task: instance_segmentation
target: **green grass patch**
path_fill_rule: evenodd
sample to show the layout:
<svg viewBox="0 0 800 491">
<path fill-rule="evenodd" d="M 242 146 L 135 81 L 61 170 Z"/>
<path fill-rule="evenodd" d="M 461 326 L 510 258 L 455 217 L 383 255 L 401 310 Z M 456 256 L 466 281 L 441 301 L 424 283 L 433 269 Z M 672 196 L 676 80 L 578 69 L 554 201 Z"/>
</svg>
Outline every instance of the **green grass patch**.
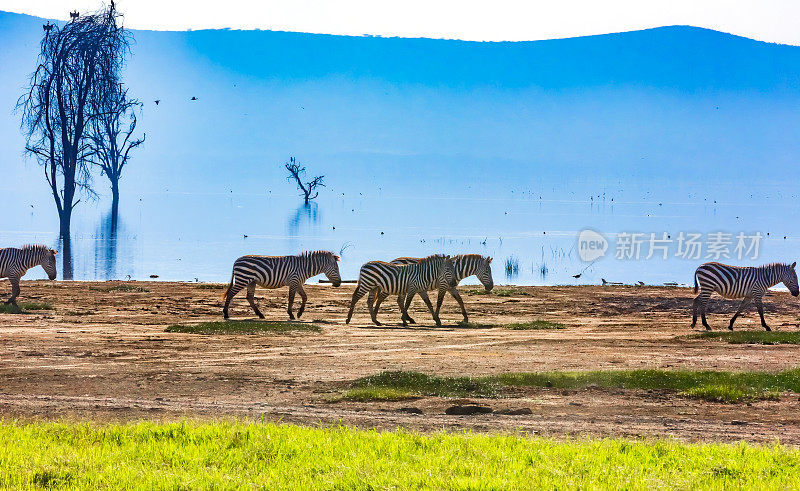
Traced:
<svg viewBox="0 0 800 491">
<path fill-rule="evenodd" d="M 683 395 L 711 400 L 718 399 L 725 402 L 744 402 L 757 399 L 773 399 L 783 392 L 800 392 L 800 368 L 776 373 L 763 372 L 692 371 L 688 370 L 618 370 L 575 372 L 550 372 L 502 374 L 490 378 L 506 386 L 529 387 L 549 387 L 571 389 L 595 387 L 651 390 L 669 390 L 678 392 Z"/>
<path fill-rule="evenodd" d="M 336 427 L 321 428 L 242 422 L 189 422 L 167 423 L 143 422 L 122 424 L 20 423 L 0 423 L 0 487 L 11 489 L 39 487 L 93 489 L 360 489 L 794 489 L 800 487 L 800 450 L 779 445 L 717 444 L 693 444 L 670 440 L 581 439 L 563 441 L 520 435 L 496 435 L 465 432 L 422 434 L 403 430 L 381 431 Z"/>
<path fill-rule="evenodd" d="M 391 397 L 403 398 L 433 396 L 438 397 L 467 397 L 490 398 L 498 397 L 517 387 L 539 387 L 563 389 L 582 389 L 592 387 L 643 390 L 665 390 L 675 392 L 683 396 L 730 403 L 770 399 L 776 399 L 784 392 L 800 392 L 800 368 L 776 373 L 673 370 L 608 370 L 604 371 L 511 373 L 482 377 L 444 377 L 432 376 L 416 372 L 388 371 L 355 380 L 340 398 L 346 400 L 398 400 Z"/>
<path fill-rule="evenodd" d="M 559 323 L 542 320 L 534 320 L 534 321 L 506 324 L 502 326 L 507 329 L 516 330 L 550 330 L 565 329 L 564 325 Z"/>
<path fill-rule="evenodd" d="M 705 400 L 710 402 L 733 403 L 760 400 L 778 400 L 780 397 L 780 392 L 773 390 L 760 390 L 746 387 L 742 388 L 735 386 L 712 384 L 694 387 L 680 392 L 680 395 L 687 397 Z"/>
<path fill-rule="evenodd" d="M 199 284 L 195 286 L 198 289 L 217 290 L 221 290 L 226 288 L 229 286 L 226 284 Z"/>
<path fill-rule="evenodd" d="M 282 333 L 302 331 L 309 332 L 321 332 L 320 327 L 312 324 L 296 322 L 270 321 L 214 321 L 195 324 L 180 324 L 169 326 L 165 332 L 211 335 L 209 334 L 248 334 L 271 333 Z"/>
<path fill-rule="evenodd" d="M 365 401 L 374 400 L 390 400 L 383 396 L 390 395 L 405 398 L 412 398 L 428 396 L 451 397 L 496 397 L 498 393 L 498 385 L 488 380 L 468 377 L 445 377 L 431 376 L 417 372 L 395 371 L 385 371 L 378 374 L 358 379 L 352 383 L 350 389 L 343 394 L 341 399 Z"/>
<path fill-rule="evenodd" d="M 520 288 L 508 287 L 510 288 L 494 288 L 492 291 L 488 292 L 483 288 L 466 290 L 465 293 L 468 295 L 493 295 L 501 297 L 520 296 L 530 296 L 530 293 Z"/>
<path fill-rule="evenodd" d="M 146 288 L 134 285 L 122 284 L 106 287 L 89 286 L 89 290 L 93 291 L 108 292 L 140 293 L 147 293 L 151 291 Z"/>
<path fill-rule="evenodd" d="M 732 344 L 759 344 L 766 345 L 789 344 L 800 344 L 800 332 L 772 331 L 728 331 L 726 332 L 705 332 L 695 335 L 696 338 L 707 339 L 720 339 Z"/>
<path fill-rule="evenodd" d="M 26 302 L 18 302 L 18 307 L 11 304 L 0 303 L 0 313 L 20 314 L 33 311 L 54 310 L 54 307 L 48 303 Z"/>
<path fill-rule="evenodd" d="M 343 400 L 359 402 L 390 401 L 397 401 L 415 399 L 421 397 L 411 390 L 380 387 L 364 387 L 362 388 L 356 388 L 348 390 L 345 394 L 333 400 Z"/>
</svg>

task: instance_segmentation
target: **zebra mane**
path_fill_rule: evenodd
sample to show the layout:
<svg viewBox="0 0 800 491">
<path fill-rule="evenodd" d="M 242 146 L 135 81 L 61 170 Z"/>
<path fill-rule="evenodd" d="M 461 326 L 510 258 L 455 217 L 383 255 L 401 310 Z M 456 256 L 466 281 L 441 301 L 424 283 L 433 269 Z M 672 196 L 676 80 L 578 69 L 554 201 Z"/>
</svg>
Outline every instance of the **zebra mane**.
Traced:
<svg viewBox="0 0 800 491">
<path fill-rule="evenodd" d="M 316 250 L 314 251 L 304 251 L 299 255 L 300 257 L 309 258 L 316 256 L 326 256 L 334 258 L 337 262 L 341 257 L 337 255 L 330 251 L 320 250 Z"/>
<path fill-rule="evenodd" d="M 466 260 L 472 259 L 479 260 L 487 261 L 491 258 L 478 254 L 461 254 L 463 255 L 456 256 L 453 258 L 460 257 Z"/>
<path fill-rule="evenodd" d="M 20 250 L 27 251 L 37 252 L 42 253 L 48 252 L 51 250 L 47 246 L 39 244 L 27 244 L 20 247 Z"/>
<path fill-rule="evenodd" d="M 787 263 L 775 262 L 771 263 L 769 263 L 760 267 L 765 268 L 791 268 L 791 265 Z"/>
<path fill-rule="evenodd" d="M 433 255 L 427 256 L 422 258 L 421 257 L 419 261 L 420 263 L 424 262 L 433 261 L 439 259 L 443 259 L 448 257 L 442 254 L 435 254 Z"/>
</svg>

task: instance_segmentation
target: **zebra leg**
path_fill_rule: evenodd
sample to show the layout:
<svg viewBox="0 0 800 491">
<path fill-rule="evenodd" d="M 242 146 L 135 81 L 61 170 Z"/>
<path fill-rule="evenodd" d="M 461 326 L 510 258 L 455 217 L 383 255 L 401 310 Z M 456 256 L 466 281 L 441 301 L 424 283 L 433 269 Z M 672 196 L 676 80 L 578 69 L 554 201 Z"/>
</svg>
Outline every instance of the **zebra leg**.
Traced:
<svg viewBox="0 0 800 491">
<path fill-rule="evenodd" d="M 762 298 L 758 296 L 755 300 L 758 311 L 761 321 L 762 327 L 764 327 L 766 331 L 771 331 L 771 329 L 768 325 L 765 320 L 763 307 Z"/>
<path fill-rule="evenodd" d="M 446 295 L 447 290 L 441 289 L 438 290 L 436 309 L 435 311 L 437 315 L 439 315 L 440 309 L 444 299 L 445 293 Z"/>
<path fill-rule="evenodd" d="M 428 307 L 431 314 L 432 315 L 437 327 L 441 327 L 441 322 L 437 313 L 436 313 L 428 295 L 426 291 L 420 291 L 418 293 Z"/>
<path fill-rule="evenodd" d="M 229 319 L 229 306 L 234 296 L 244 287 L 241 283 L 236 285 L 235 281 L 229 288 L 225 296 L 225 302 L 223 310 L 223 315 L 224 319 Z"/>
<path fill-rule="evenodd" d="M 382 293 L 379 289 L 373 289 L 369 294 L 367 300 L 369 313 L 374 324 L 378 326 L 383 325 L 377 320 L 377 315 L 381 301 L 386 298 L 386 295 Z"/>
<path fill-rule="evenodd" d="M 5 302 L 5 304 L 12 304 L 13 306 L 18 307 L 16 300 L 20 293 L 20 284 L 19 286 L 20 278 L 9 278 L 12 287 L 12 291 L 11 296 L 8 301 Z"/>
<path fill-rule="evenodd" d="M 373 316 L 373 306 L 375 302 L 378 290 L 379 289 L 373 289 L 368 293 L 367 300 L 368 309 L 371 317 Z"/>
<path fill-rule="evenodd" d="M 299 319 L 303 313 L 305 309 L 307 301 L 307 295 L 302 286 L 301 284 L 299 287 L 298 285 L 297 291 L 300 295 L 301 299 L 301 306 L 297 313 L 297 318 Z"/>
<path fill-rule="evenodd" d="M 451 294 L 454 298 L 460 305 L 463 317 L 463 323 L 466 324 L 468 323 L 468 317 L 466 309 L 462 298 L 455 287 L 450 290 Z M 438 315 L 438 309 L 437 312 Z"/>
<path fill-rule="evenodd" d="M 247 299 L 250 305 L 256 314 L 259 318 L 264 319 L 264 316 L 257 306 L 254 299 L 254 295 L 256 284 L 253 282 L 248 285 L 247 290 Z"/>
<path fill-rule="evenodd" d="M 692 322 L 690 327 L 694 328 L 696 326 L 698 310 L 698 305 L 700 301 L 700 295 L 699 295 L 694 299 L 693 304 L 693 309 Z"/>
<path fill-rule="evenodd" d="M 374 311 L 376 319 L 379 311 L 380 306 L 384 300 L 385 301 L 388 298 L 389 294 L 384 292 L 378 292 L 377 297 L 375 300 Z"/>
<path fill-rule="evenodd" d="M 346 324 L 349 324 L 353 314 L 356 303 L 367 293 L 366 289 L 362 287 L 362 282 L 361 284 L 360 280 L 353 294 L 349 310 L 348 315 L 346 319 Z"/>
<path fill-rule="evenodd" d="M 710 297 L 710 293 L 707 295 L 701 294 L 699 298 L 700 298 L 700 310 L 702 325 L 710 332 L 711 328 L 707 322 L 706 317 L 707 305 Z"/>
<path fill-rule="evenodd" d="M 750 302 L 752 298 L 748 297 L 745 297 L 741 303 L 735 314 L 730 321 L 729 328 L 729 330 L 733 331 L 733 327 L 734 323 L 737 318 Z"/>
<path fill-rule="evenodd" d="M 293 315 L 292 309 L 295 297 L 296 291 L 296 286 L 294 285 L 290 285 L 288 300 L 288 307 L 287 311 L 289 316 L 290 321 L 295 319 L 294 313 Z"/>
<path fill-rule="evenodd" d="M 407 304 L 410 303 L 410 299 L 411 298 L 407 293 L 405 296 L 401 294 L 397 298 L 397 302 L 401 312 L 401 318 L 403 326 L 407 327 L 408 325 L 406 317 L 407 317 Z M 409 301 L 406 303 L 406 297 L 408 297 Z"/>
<path fill-rule="evenodd" d="M 414 293 L 410 293 L 412 294 L 407 294 L 405 308 L 406 306 L 404 315 L 406 320 L 411 324 L 416 324 L 416 321 L 412 318 L 411 318 L 409 313 L 408 312 L 409 308 L 414 296 Z"/>
</svg>

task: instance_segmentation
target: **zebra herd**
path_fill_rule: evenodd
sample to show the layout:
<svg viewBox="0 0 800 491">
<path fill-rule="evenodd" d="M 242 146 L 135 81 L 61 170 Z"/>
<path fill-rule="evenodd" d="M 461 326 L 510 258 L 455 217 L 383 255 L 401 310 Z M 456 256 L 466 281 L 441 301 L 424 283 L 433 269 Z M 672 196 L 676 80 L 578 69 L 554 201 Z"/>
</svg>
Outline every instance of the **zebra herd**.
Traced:
<svg viewBox="0 0 800 491">
<path fill-rule="evenodd" d="M 476 276 L 488 293 L 493 287 L 491 268 L 492 258 L 474 254 L 452 256 L 436 254 L 422 258 L 401 257 L 390 262 L 372 261 L 363 264 L 351 301 L 346 323 L 350 322 L 357 302 L 366 295 L 369 312 L 374 324 L 381 325 L 376 317 L 381 303 L 390 295 L 396 295 L 403 325 L 416 322 L 407 314 L 412 298 L 417 294 L 423 299 L 437 326 L 441 326 L 439 312 L 445 296 L 449 292 L 460 305 L 464 322 L 468 322 L 468 314 L 456 287 L 465 277 Z M 289 319 L 295 319 L 293 305 L 296 294 L 301 296 L 301 305 L 297 312 L 297 318 L 302 317 L 308 298 L 303 286 L 310 277 L 324 274 L 336 288 L 342 284 L 338 266 L 341 257 L 328 251 L 314 251 L 288 256 L 270 256 L 248 255 L 238 258 L 234 263 L 230 282 L 222 297 L 224 302 L 223 317 L 228 320 L 230 303 L 236 294 L 246 287 L 248 302 L 258 317 L 265 318 L 255 303 L 254 293 L 257 285 L 267 288 L 289 287 L 288 308 Z M 706 319 L 707 304 L 714 291 L 727 299 L 743 299 L 727 327 L 732 331 L 735 320 L 751 302 L 755 302 L 763 326 L 767 331 L 771 330 L 764 318 L 762 297 L 769 288 L 782 282 L 794 297 L 800 295 L 795 264 L 774 263 L 756 267 L 740 267 L 711 262 L 697 268 L 694 275 L 694 292 L 698 294 L 693 303 L 692 328 L 696 325 L 698 310 L 706 331 L 711 329 Z M 12 288 L 11 296 L 5 304 L 17 305 L 16 300 L 20 293 L 19 281 L 29 269 L 41 265 L 51 281 L 56 278 L 56 251 L 42 245 L 27 245 L 20 248 L 0 248 L 0 279 L 9 278 Z M 428 291 L 439 291 L 435 310 L 428 295 Z"/>
</svg>

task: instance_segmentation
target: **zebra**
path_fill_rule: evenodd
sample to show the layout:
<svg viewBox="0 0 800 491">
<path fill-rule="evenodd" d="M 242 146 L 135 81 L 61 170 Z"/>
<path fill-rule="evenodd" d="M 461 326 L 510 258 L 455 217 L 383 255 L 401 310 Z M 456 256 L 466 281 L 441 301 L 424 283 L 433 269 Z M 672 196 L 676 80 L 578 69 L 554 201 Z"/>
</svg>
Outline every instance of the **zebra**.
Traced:
<svg viewBox="0 0 800 491">
<path fill-rule="evenodd" d="M 465 254 L 452 257 L 455 271 L 456 285 L 465 278 L 476 275 L 488 293 L 493 287 L 493 279 L 491 269 L 492 258 L 476 254 Z M 468 317 L 464 303 L 456 287 L 448 288 L 437 283 L 430 286 L 439 291 L 437 300 L 436 313 L 438 315 L 446 293 L 449 292 L 460 305 L 463 317 L 463 323 L 468 323 Z M 373 305 L 373 300 L 376 317 L 380 304 L 389 296 L 385 292 L 378 294 L 378 288 L 369 292 L 368 305 Z M 390 264 L 410 264 L 418 262 L 421 258 L 402 257 L 393 260 Z M 413 324 L 414 320 L 406 314 L 406 319 Z"/>
<path fill-rule="evenodd" d="M 51 281 L 57 277 L 56 258 L 57 251 L 51 249 L 43 245 L 26 245 L 20 248 L 4 248 L 0 249 L 0 279 L 4 278 L 8 278 L 12 287 L 12 293 L 10 298 L 5 303 L 17 306 L 16 299 L 20 292 L 19 281 L 26 274 L 27 270 L 37 266 L 42 266 Z"/>
<path fill-rule="evenodd" d="M 431 303 L 427 293 L 431 284 L 443 284 L 451 288 L 457 285 L 453 262 L 449 255 L 433 255 L 421 259 L 413 263 L 400 265 L 379 261 L 366 262 L 361 268 L 357 286 L 352 298 L 346 323 L 349 324 L 357 301 L 366 294 L 375 289 L 381 293 L 398 295 L 398 305 L 402 314 L 403 325 L 407 327 L 407 310 L 410 304 L 411 297 L 415 294 L 419 294 L 429 309 L 437 326 L 441 327 L 441 322 Z M 368 305 L 373 323 L 379 326 L 381 325 L 376 316 L 377 310 Z"/>
<path fill-rule="evenodd" d="M 247 299 L 258 317 L 263 319 L 264 316 L 258 308 L 254 299 L 255 288 L 257 284 L 266 288 L 273 289 L 289 285 L 288 310 L 289 320 L 295 319 L 292 309 L 296 292 L 300 295 L 302 302 L 297 314 L 297 318 L 301 317 L 306 307 L 307 295 L 302 286 L 308 278 L 321 274 L 325 274 L 335 288 L 341 285 L 341 279 L 338 266 L 339 256 L 327 251 L 308 251 L 294 256 L 270 256 L 248 255 L 240 257 L 234 262 L 231 280 L 228 287 L 222 298 L 225 302 L 223 312 L 224 319 L 229 319 L 229 306 L 234 296 L 245 287 L 247 288 Z"/>
<path fill-rule="evenodd" d="M 699 294 L 695 299 L 693 305 L 693 317 L 691 327 L 695 327 L 697 319 L 698 306 L 700 311 L 703 326 L 710 331 L 711 329 L 706 320 L 706 309 L 708 301 L 712 293 L 716 292 L 725 298 L 733 299 L 744 298 L 732 319 L 727 329 L 732 330 L 736 319 L 750 302 L 754 300 L 761 320 L 761 324 L 767 331 L 771 330 L 765 321 L 763 309 L 762 298 L 767 289 L 779 283 L 783 283 L 796 298 L 799 294 L 797 274 L 795 270 L 796 262 L 790 265 L 781 263 L 773 263 L 756 267 L 744 267 L 732 266 L 710 261 L 698 267 L 694 276 L 694 292 Z"/>
</svg>

